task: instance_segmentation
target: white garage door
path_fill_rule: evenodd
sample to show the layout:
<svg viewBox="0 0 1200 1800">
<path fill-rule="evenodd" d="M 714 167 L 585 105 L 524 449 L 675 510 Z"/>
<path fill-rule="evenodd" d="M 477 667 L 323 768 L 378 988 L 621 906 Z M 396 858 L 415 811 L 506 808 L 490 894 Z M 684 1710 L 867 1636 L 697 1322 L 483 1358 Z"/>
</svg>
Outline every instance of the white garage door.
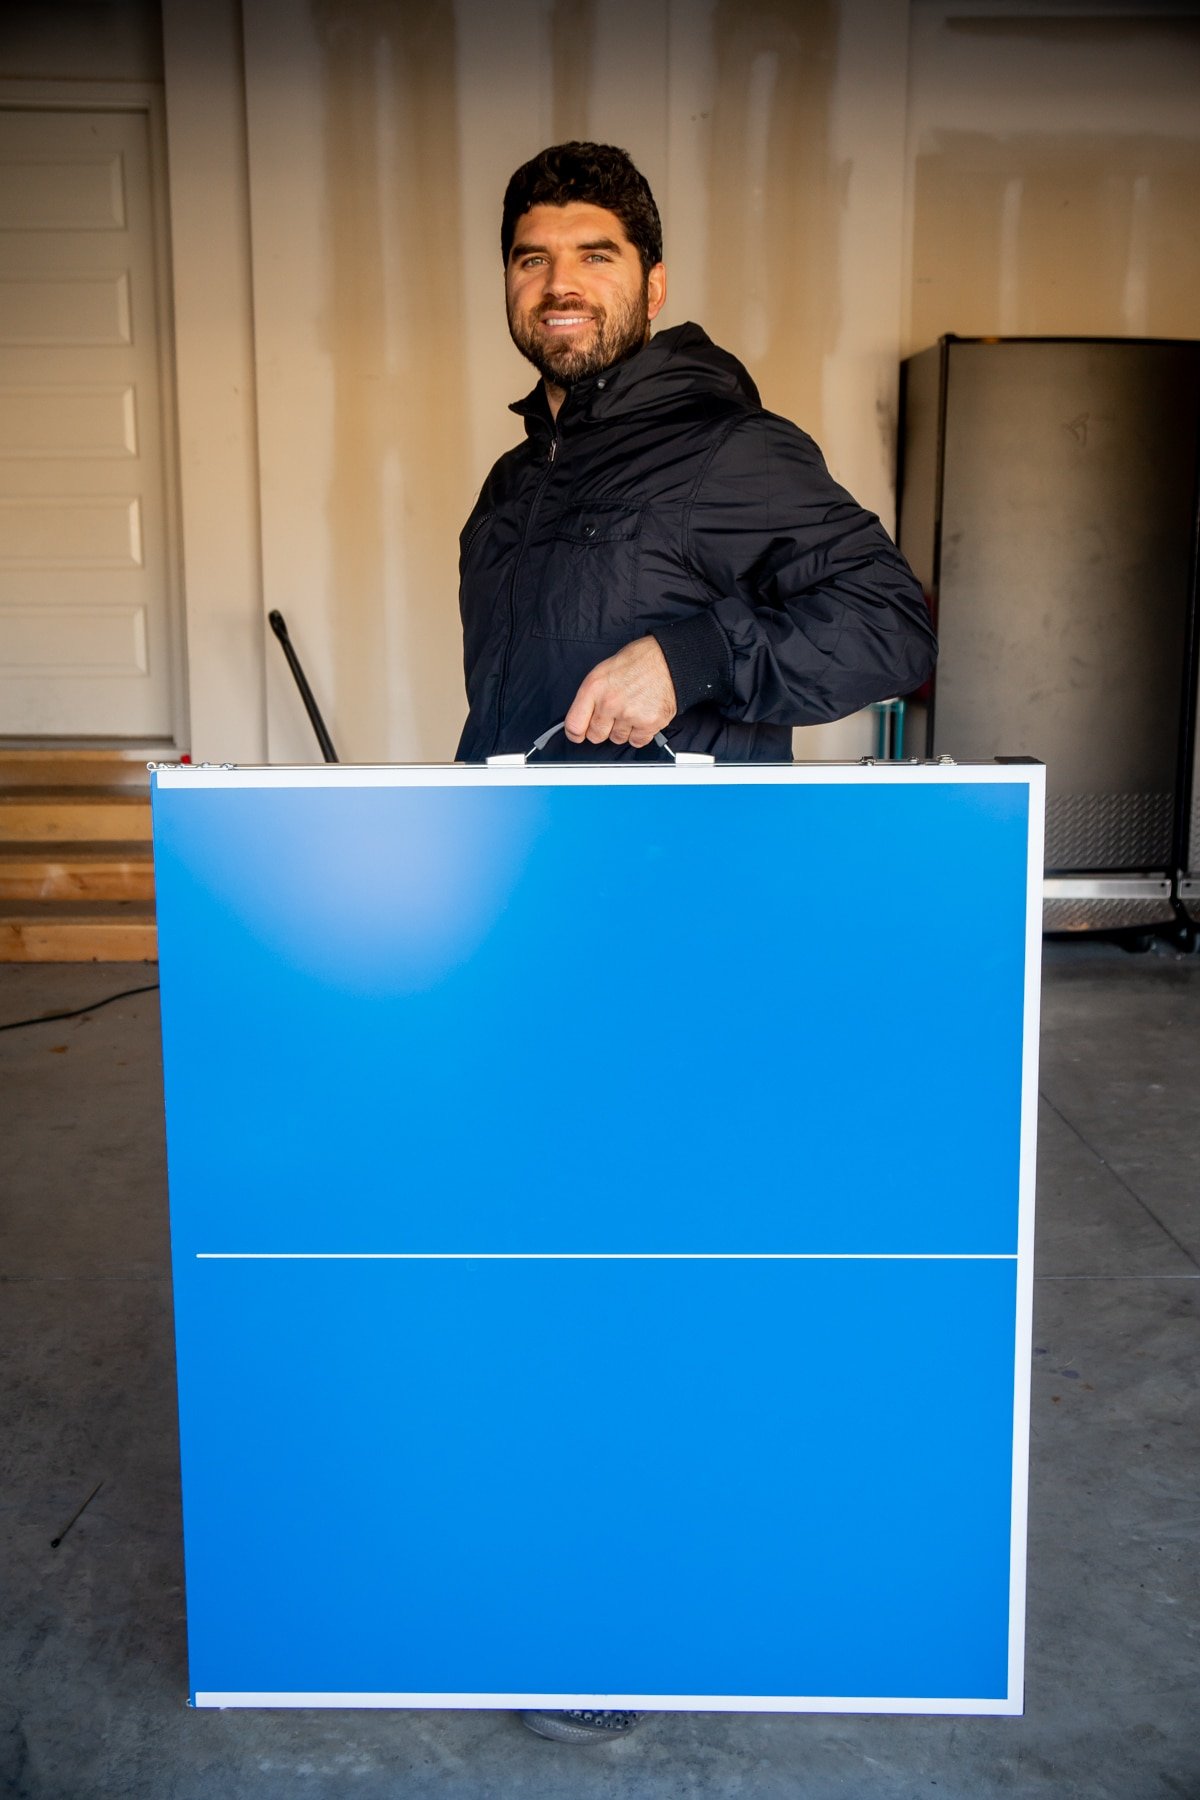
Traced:
<svg viewBox="0 0 1200 1800">
<path fill-rule="evenodd" d="M 0 735 L 172 737 L 171 615 L 164 446 L 161 301 L 157 283 L 148 116 L 143 112 L 2 110 L 0 114 Z"/>
</svg>

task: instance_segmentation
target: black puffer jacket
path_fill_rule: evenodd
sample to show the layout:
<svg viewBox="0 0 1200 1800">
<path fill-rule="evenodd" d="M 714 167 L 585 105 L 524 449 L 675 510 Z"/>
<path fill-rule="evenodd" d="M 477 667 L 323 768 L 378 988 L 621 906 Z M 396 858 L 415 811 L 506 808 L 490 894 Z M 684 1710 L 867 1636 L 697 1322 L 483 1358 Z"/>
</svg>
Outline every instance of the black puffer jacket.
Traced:
<svg viewBox="0 0 1200 1800">
<path fill-rule="evenodd" d="M 457 755 L 468 762 L 523 749 L 565 714 L 582 680 L 599 661 L 633 639 L 652 634 L 662 647 L 674 681 L 679 712 L 665 733 L 675 748 L 710 752 L 723 761 L 789 761 L 791 726 L 829 721 L 920 684 L 930 672 L 937 650 L 921 588 L 878 521 L 832 481 L 816 444 L 794 425 L 763 410 L 750 375 L 693 324 L 659 332 L 647 347 L 570 392 L 553 423 L 541 386 L 511 409 L 524 417 L 528 440 L 494 465 L 461 538 L 460 573 L 469 714 Z M 561 735 L 546 750 L 553 759 L 613 761 L 657 757 L 654 748 L 572 745 Z"/>
</svg>

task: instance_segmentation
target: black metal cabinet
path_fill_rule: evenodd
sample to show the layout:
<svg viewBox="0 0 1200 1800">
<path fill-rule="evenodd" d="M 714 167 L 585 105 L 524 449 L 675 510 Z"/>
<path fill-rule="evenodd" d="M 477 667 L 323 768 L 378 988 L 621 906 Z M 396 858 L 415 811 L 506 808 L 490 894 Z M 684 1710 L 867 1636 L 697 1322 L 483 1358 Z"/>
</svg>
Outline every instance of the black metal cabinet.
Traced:
<svg viewBox="0 0 1200 1800">
<path fill-rule="evenodd" d="M 1046 924 L 1051 929 L 1167 921 L 1190 869 L 1200 910 L 1200 826 L 1190 799 L 1194 790 L 1195 628 L 1200 343 L 1080 339 L 946 339 L 904 363 L 899 544 L 926 586 L 938 625 L 942 653 L 927 709 L 927 754 L 969 758 L 1027 753 L 1047 763 Z"/>
</svg>

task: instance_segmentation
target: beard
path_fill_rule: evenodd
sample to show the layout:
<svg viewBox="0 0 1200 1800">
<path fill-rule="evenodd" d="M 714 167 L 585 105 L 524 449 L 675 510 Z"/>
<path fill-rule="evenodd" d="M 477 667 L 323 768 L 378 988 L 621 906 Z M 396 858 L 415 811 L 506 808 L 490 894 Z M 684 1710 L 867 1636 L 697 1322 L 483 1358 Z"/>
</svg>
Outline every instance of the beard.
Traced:
<svg viewBox="0 0 1200 1800">
<path fill-rule="evenodd" d="M 648 282 L 644 277 L 640 293 L 633 299 L 619 301 L 610 309 L 594 306 L 569 307 L 543 302 L 529 314 L 519 314 L 511 304 L 508 310 L 509 331 L 515 345 L 548 383 L 564 390 L 609 367 L 646 343 L 649 333 Z M 595 323 L 560 341 L 542 336 L 538 327 L 543 316 L 567 312 L 585 314 Z"/>
</svg>

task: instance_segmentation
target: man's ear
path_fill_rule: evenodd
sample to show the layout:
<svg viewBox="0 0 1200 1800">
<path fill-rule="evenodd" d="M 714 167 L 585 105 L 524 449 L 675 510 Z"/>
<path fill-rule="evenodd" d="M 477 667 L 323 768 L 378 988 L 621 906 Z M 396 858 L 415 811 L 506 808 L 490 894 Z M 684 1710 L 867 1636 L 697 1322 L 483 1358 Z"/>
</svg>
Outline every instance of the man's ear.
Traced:
<svg viewBox="0 0 1200 1800">
<path fill-rule="evenodd" d="M 667 290 L 667 277 L 664 263 L 660 262 L 652 267 L 647 276 L 647 307 L 649 320 L 653 320 L 661 310 L 665 303 Z"/>
</svg>

